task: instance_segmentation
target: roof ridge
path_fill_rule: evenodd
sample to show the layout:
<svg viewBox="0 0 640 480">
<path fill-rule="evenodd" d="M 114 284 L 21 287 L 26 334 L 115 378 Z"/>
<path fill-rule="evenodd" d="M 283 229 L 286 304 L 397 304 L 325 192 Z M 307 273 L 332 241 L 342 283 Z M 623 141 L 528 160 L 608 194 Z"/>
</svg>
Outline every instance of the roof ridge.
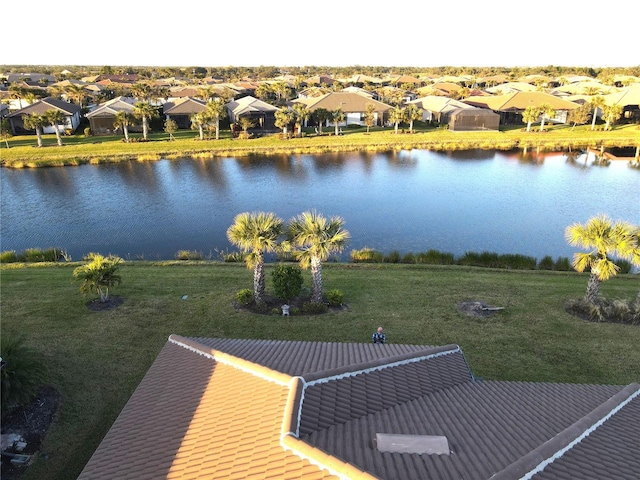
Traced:
<svg viewBox="0 0 640 480">
<path fill-rule="evenodd" d="M 175 334 L 171 334 L 168 339 L 169 342 L 182 347 L 193 352 L 204 356 L 216 361 L 236 368 L 245 372 L 272 382 L 288 387 L 290 382 L 293 377 L 284 373 L 279 372 L 267 367 L 209 347 L 197 341 Z"/>
<path fill-rule="evenodd" d="M 301 377 L 304 383 L 305 389 L 310 386 L 320 383 L 325 383 L 329 381 L 393 367 L 399 365 L 421 361 L 427 359 L 434 358 L 438 356 L 461 352 L 460 346 L 454 344 L 444 345 L 446 346 L 433 347 L 392 357 L 377 359 L 353 365 L 348 365 L 328 370 L 302 375 Z"/>
<path fill-rule="evenodd" d="M 490 477 L 491 480 L 531 479 L 535 475 L 543 471 L 545 467 L 561 457 L 584 439 L 635 398 L 640 396 L 640 384 L 631 383 L 590 412 L 556 435 L 527 454 Z"/>
</svg>

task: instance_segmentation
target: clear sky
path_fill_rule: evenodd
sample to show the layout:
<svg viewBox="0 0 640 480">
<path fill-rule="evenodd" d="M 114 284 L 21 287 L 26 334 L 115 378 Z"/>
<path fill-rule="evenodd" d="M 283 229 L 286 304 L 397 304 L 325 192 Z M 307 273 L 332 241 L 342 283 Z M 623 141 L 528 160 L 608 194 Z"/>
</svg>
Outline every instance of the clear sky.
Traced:
<svg viewBox="0 0 640 480">
<path fill-rule="evenodd" d="M 640 65 L 640 8 L 637 0 L 592 3 L 584 0 L 555 0 L 551 2 L 500 0 L 485 2 L 474 0 L 421 0 L 356 2 L 349 0 L 294 1 L 270 0 L 196 0 L 184 1 L 116 0 L 73 4 L 48 0 L 8 1 L 2 7 L 4 41 L 0 51 L 0 64 L 179 66 L 421 66 L 548 66 L 626 67 Z"/>
</svg>

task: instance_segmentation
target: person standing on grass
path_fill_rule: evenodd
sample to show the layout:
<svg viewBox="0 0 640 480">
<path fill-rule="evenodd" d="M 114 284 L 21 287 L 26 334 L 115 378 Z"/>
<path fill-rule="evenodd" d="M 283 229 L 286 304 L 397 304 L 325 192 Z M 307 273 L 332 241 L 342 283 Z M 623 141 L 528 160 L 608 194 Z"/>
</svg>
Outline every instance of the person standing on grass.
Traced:
<svg viewBox="0 0 640 480">
<path fill-rule="evenodd" d="M 377 330 L 373 335 L 372 337 L 372 341 L 374 344 L 378 343 L 382 344 L 386 343 L 386 336 L 384 332 L 383 334 L 383 329 L 380 325 Z"/>
</svg>

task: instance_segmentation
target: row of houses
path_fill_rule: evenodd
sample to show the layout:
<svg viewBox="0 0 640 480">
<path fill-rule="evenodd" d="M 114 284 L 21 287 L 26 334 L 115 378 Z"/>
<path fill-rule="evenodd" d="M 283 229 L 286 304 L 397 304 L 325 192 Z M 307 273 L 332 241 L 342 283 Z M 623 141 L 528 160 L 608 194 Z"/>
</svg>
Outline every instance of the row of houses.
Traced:
<svg viewBox="0 0 640 480">
<path fill-rule="evenodd" d="M 530 106 L 549 106 L 555 111 L 554 116 L 546 121 L 566 124 L 570 112 L 591 99 L 588 94 L 565 95 L 558 91 L 554 94 L 524 87 L 530 83 L 516 86 L 502 83 L 502 89 L 492 94 L 485 92 L 475 94 L 459 100 L 442 94 L 444 87 L 441 83 L 434 92 L 435 83 L 423 92 L 437 93 L 418 97 L 417 92 L 402 92 L 402 102 L 404 106 L 415 104 L 422 112 L 422 121 L 446 125 L 453 131 L 498 130 L 500 125 L 521 124 L 523 111 Z M 297 103 L 305 105 L 311 113 L 319 109 L 332 111 L 339 109 L 346 115 L 340 126 L 365 125 L 365 113 L 370 104 L 374 107 L 375 125 L 389 126 L 389 112 L 394 106 L 381 100 L 377 92 L 367 90 L 361 87 L 352 86 L 338 91 L 331 91 L 308 89 L 301 90 L 297 98 L 286 103 L 291 107 Z M 226 89 L 233 99 L 225 104 L 229 122 L 234 125 L 242 116 L 250 117 L 254 125 L 252 130 L 266 133 L 280 131 L 275 125 L 275 112 L 282 108 L 254 97 L 256 85 L 235 85 L 235 90 L 225 85 L 217 89 Z M 23 116 L 29 114 L 41 114 L 48 109 L 58 109 L 64 114 L 66 122 L 58 127 L 68 131 L 75 131 L 82 122 L 82 110 L 79 105 L 52 97 L 48 97 L 16 110 L 11 111 L 5 107 L 3 114 L 9 121 L 13 135 L 33 133 L 24 126 Z M 191 127 L 191 116 L 206 110 L 206 101 L 202 99 L 202 90 L 195 87 L 182 87 L 171 90 L 171 95 L 165 99 L 156 99 L 155 104 L 164 118 L 174 120 L 180 128 L 187 129 Z M 118 111 L 132 112 L 137 99 L 132 96 L 121 96 L 93 106 L 84 114 L 94 135 L 114 134 L 114 120 Z M 640 82 L 600 96 L 605 104 L 621 105 L 624 119 L 634 121 L 640 120 Z M 53 133 L 53 125 L 44 128 L 44 133 Z M 313 125 L 315 120 L 311 118 L 305 123 Z M 136 126 L 131 126 L 130 131 L 136 131 Z"/>
</svg>

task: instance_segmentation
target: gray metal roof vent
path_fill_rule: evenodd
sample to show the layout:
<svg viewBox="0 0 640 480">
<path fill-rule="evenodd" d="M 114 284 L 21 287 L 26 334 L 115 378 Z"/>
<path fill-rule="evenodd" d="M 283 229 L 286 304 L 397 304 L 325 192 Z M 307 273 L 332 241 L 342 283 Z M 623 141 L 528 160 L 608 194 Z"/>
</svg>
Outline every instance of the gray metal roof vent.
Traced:
<svg viewBox="0 0 640 480">
<path fill-rule="evenodd" d="M 378 451 L 383 452 L 398 453 L 426 454 L 431 455 L 450 455 L 450 451 L 447 437 L 443 436 L 426 435 L 390 434 L 382 433 L 376 433 L 376 443 Z"/>
</svg>

